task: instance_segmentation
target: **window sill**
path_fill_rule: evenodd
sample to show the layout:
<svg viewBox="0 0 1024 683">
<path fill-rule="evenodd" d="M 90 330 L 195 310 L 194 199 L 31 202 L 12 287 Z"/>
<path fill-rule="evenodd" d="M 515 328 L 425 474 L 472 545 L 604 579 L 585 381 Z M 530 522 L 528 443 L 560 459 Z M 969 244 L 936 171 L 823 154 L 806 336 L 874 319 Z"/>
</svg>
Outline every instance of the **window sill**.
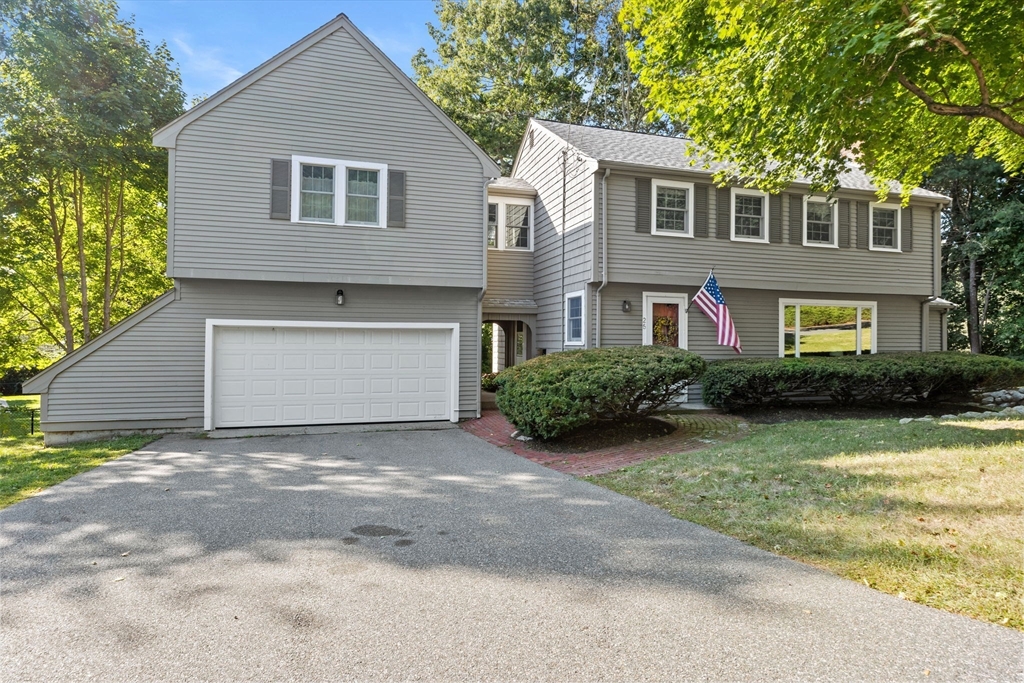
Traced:
<svg viewBox="0 0 1024 683">
<path fill-rule="evenodd" d="M 651 235 L 666 236 L 686 238 L 692 238 L 695 236 L 689 232 L 664 230 L 660 231 L 656 230 L 652 230 Z"/>
<path fill-rule="evenodd" d="M 386 226 L 376 224 L 354 223 L 340 223 L 324 221 L 296 220 L 292 220 L 291 224 L 320 226 L 343 227 L 368 228 L 381 229 L 386 229 Z"/>
<path fill-rule="evenodd" d="M 580 347 L 584 346 L 584 342 L 582 341 L 567 341 L 562 345 L 567 346 L 571 346 Z"/>
<path fill-rule="evenodd" d="M 488 251 L 505 252 L 531 253 L 535 250 L 528 248 L 523 248 L 499 247 L 487 246 Z"/>
<path fill-rule="evenodd" d="M 734 235 L 730 237 L 731 241 L 753 243 L 761 243 L 765 244 L 769 243 L 769 239 L 763 238 L 756 238 L 737 236 Z"/>
<path fill-rule="evenodd" d="M 807 247 L 828 248 L 839 249 L 838 245 L 833 243 L 821 243 L 811 242 L 805 241 L 803 246 Z"/>
<path fill-rule="evenodd" d="M 879 252 L 898 253 L 902 253 L 902 249 L 900 248 L 878 247 L 873 245 L 869 245 L 869 250 Z"/>
</svg>

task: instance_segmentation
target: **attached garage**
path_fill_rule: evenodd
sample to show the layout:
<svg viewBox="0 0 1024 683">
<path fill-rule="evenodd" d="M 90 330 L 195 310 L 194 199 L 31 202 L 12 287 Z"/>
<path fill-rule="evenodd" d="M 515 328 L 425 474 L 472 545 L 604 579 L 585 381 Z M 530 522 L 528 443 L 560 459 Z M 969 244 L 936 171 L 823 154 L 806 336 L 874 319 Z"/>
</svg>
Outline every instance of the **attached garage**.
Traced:
<svg viewBox="0 0 1024 683">
<path fill-rule="evenodd" d="M 207 319 L 204 429 L 242 427 L 449 420 L 458 421 L 459 323 L 360 323 Z"/>
</svg>

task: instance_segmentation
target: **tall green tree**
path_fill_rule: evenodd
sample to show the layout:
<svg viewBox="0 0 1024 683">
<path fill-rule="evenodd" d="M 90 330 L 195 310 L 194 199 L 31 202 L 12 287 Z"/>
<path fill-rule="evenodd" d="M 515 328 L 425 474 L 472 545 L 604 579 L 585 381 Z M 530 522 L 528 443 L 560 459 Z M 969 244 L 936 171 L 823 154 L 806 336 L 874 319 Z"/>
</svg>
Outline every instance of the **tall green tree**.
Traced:
<svg viewBox="0 0 1024 683">
<path fill-rule="evenodd" d="M 179 77 L 165 44 L 153 47 L 141 38 L 130 21 L 119 19 L 116 4 L 108 0 L 2 0 L 0 8 L 0 262 L 0 323 L 17 333 L 24 347 L 70 352 L 167 287 L 163 273 L 166 193 L 166 153 L 151 145 L 152 131 L 182 113 L 184 97 Z"/>
<path fill-rule="evenodd" d="M 948 195 L 953 201 L 943 215 L 943 261 L 944 295 L 959 306 L 950 313 L 949 341 L 952 348 L 970 349 L 974 353 L 990 353 L 1024 357 L 1024 178 L 1009 176 L 1000 163 L 990 158 L 946 157 L 925 181 L 925 186 Z"/>
<path fill-rule="evenodd" d="M 421 48 L 412 61 L 418 85 L 508 172 L 529 118 L 535 116 L 568 122 L 595 124 L 632 131 L 670 133 L 675 129 L 666 118 L 651 118 L 646 102 L 648 92 L 631 71 L 627 47 L 630 38 L 617 20 L 618 0 L 436 0 L 438 23 L 427 25 L 436 46 L 436 60 Z"/>
<path fill-rule="evenodd" d="M 640 34 L 632 47 L 632 59 L 658 113 L 686 121 L 689 134 L 718 160 L 733 162 L 735 175 L 752 178 L 764 189 L 778 189 L 800 175 L 813 178 L 820 189 L 833 188 L 849 157 L 857 160 L 879 181 L 901 181 L 907 193 L 947 154 L 963 155 L 970 150 L 996 158 L 1012 174 L 1024 168 L 1024 2 L 1000 0 L 805 0 L 626 0 L 622 16 L 626 30 Z"/>
</svg>

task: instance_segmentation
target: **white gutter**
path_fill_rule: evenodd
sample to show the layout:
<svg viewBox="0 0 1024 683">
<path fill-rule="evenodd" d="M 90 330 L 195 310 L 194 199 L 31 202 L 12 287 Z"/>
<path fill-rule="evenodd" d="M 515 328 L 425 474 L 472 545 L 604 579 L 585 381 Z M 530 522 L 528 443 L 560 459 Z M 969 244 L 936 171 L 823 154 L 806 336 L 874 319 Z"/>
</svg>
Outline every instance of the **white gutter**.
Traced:
<svg viewBox="0 0 1024 683">
<path fill-rule="evenodd" d="M 602 243 L 601 256 L 602 283 L 596 291 L 595 340 L 595 348 L 601 348 L 601 311 L 602 307 L 601 292 L 608 283 L 607 252 L 607 179 L 610 173 L 611 168 L 606 168 L 601 180 L 601 239 Z"/>
<path fill-rule="evenodd" d="M 482 187 L 483 193 L 482 212 L 482 242 L 483 250 L 482 285 L 478 294 L 477 317 L 476 334 L 480 335 L 482 331 L 482 301 L 485 295 L 487 284 L 487 275 L 488 239 L 487 230 L 489 197 L 488 188 L 495 178 L 485 178 Z M 480 381 L 476 387 L 476 417 L 482 417 L 482 398 Z M 476 374 L 479 375 L 480 365 L 478 365 Z M 477 346 L 479 352 L 480 346 L 478 341 Z M 453 343 L 458 343 L 458 340 L 453 340 Z M 455 406 L 456 412 L 459 407 Z"/>
</svg>

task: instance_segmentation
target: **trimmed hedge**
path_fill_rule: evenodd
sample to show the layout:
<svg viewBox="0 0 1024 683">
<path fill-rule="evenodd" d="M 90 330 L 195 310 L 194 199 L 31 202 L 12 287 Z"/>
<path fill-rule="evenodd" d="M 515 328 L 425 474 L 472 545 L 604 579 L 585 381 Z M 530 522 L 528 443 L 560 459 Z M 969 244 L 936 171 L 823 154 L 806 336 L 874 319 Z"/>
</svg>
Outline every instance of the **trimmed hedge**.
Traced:
<svg viewBox="0 0 1024 683">
<path fill-rule="evenodd" d="M 708 404 L 728 410 L 752 406 L 785 405 L 800 397 L 827 397 L 839 405 L 862 403 L 879 404 L 912 401 L 932 403 L 944 400 L 965 400 L 971 391 L 1015 386 L 1024 381 L 1024 363 L 1006 358 L 950 352 L 933 353 L 896 353 L 853 356 L 726 360 L 710 364 L 702 379 L 703 399 Z"/>
<path fill-rule="evenodd" d="M 502 371 L 495 379 L 500 389 L 496 396 L 497 407 L 509 421 L 527 435 L 543 439 L 552 439 L 598 419 L 634 419 L 650 415 L 675 397 L 685 388 L 699 379 L 707 365 L 699 355 L 681 349 L 657 346 L 617 347 L 560 352 L 538 357 Z"/>
</svg>

